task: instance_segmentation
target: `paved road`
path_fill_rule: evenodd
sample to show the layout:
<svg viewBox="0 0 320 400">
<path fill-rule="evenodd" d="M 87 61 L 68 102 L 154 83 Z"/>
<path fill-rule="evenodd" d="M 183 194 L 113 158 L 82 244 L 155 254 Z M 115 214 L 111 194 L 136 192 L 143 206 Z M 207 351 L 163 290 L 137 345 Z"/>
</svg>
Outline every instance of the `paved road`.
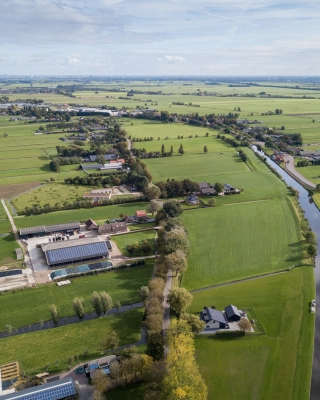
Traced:
<svg viewBox="0 0 320 400">
<path fill-rule="evenodd" d="M 284 157 L 285 165 L 285 170 L 295 179 L 301 184 L 305 186 L 307 186 L 313 189 L 317 186 L 302 175 L 295 169 L 293 156 L 289 155 L 285 155 Z"/>
<path fill-rule="evenodd" d="M 172 285 L 172 272 L 170 271 L 168 271 L 166 281 L 166 283 L 163 294 L 164 296 L 163 304 L 164 310 L 163 330 L 165 333 L 165 330 L 169 329 L 170 325 L 170 307 L 166 300 L 167 296 L 168 295 Z"/>
</svg>

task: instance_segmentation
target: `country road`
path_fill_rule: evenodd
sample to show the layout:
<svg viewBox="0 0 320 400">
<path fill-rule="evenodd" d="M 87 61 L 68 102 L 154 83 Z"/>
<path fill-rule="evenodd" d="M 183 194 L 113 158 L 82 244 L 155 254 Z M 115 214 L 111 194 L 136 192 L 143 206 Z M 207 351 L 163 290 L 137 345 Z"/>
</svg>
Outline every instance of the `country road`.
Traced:
<svg viewBox="0 0 320 400">
<path fill-rule="evenodd" d="M 316 187 L 317 186 L 302 175 L 295 169 L 293 156 L 287 154 L 285 155 L 284 156 L 284 160 L 285 164 L 284 165 L 284 169 L 295 179 L 301 184 L 310 188 L 315 189 Z"/>
</svg>

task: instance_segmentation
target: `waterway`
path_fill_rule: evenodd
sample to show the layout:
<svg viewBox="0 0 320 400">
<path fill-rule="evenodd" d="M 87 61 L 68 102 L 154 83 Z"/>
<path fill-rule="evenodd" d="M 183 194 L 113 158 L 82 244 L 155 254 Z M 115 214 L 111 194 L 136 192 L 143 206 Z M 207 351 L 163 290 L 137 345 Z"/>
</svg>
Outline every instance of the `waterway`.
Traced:
<svg viewBox="0 0 320 400">
<path fill-rule="evenodd" d="M 316 234 L 318 243 L 318 254 L 316 258 L 314 272 L 316 288 L 316 317 L 315 328 L 314 349 L 311 386 L 310 399 L 313 400 L 320 400 L 320 212 L 314 203 L 310 203 L 310 199 L 307 190 L 283 170 L 278 164 L 274 162 L 267 156 L 267 163 L 275 170 L 279 173 L 287 185 L 291 186 L 299 191 L 299 203 L 304 212 L 305 217 L 308 219 L 312 231 Z M 253 146 L 253 150 L 262 156 L 266 156 L 263 152 L 259 152 L 255 146 Z"/>
</svg>

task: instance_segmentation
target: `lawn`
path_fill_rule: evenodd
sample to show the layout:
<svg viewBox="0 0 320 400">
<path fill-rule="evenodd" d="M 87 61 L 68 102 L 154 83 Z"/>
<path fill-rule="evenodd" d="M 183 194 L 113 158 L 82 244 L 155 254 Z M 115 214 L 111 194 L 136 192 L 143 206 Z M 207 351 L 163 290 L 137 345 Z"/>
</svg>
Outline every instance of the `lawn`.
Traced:
<svg viewBox="0 0 320 400">
<path fill-rule="evenodd" d="M 79 209 L 55 212 L 46 214 L 26 217 L 17 217 L 14 219 L 17 227 L 22 228 L 43 225 L 47 225 L 64 223 L 76 221 L 85 221 L 90 218 L 96 221 L 104 222 L 111 218 L 118 218 L 120 214 L 127 215 L 134 215 L 136 210 L 146 209 L 148 203 L 142 202 L 141 202 L 109 206 L 102 206 L 85 209 Z"/>
<path fill-rule="evenodd" d="M 9 234 L 5 236 L 0 236 L 0 265 L 4 265 L 12 262 L 16 260 L 17 259 L 15 251 L 15 249 L 19 248 L 19 246 L 15 240 L 14 236 L 13 234 Z"/>
<path fill-rule="evenodd" d="M 193 210 L 184 212 L 183 217 L 189 235 L 189 239 L 191 244 L 188 269 L 183 279 L 184 286 L 188 289 L 200 288 L 246 277 L 284 269 L 301 263 L 303 259 L 303 248 L 297 216 L 293 214 L 289 201 L 284 198 L 248 203 L 236 204 L 204 209 Z"/>
<path fill-rule="evenodd" d="M 72 301 L 74 297 L 83 297 L 85 301 L 85 310 L 91 313 L 90 297 L 93 291 L 106 291 L 111 295 L 113 302 L 120 301 L 122 305 L 127 304 L 131 302 L 135 303 L 140 301 L 137 290 L 143 285 L 146 285 L 151 278 L 154 264 L 150 261 L 147 265 L 126 270 L 115 271 L 103 273 L 93 276 L 74 278 L 71 285 L 59 287 L 54 283 L 44 285 L 40 285 L 36 288 L 29 288 L 11 292 L 3 293 L 0 297 L 0 306 L 1 312 L 0 327 L 0 331 L 4 330 L 5 326 L 9 324 L 15 328 L 50 319 L 49 306 L 54 303 L 59 307 L 61 316 L 70 316 L 75 314 L 72 308 Z"/>
<path fill-rule="evenodd" d="M 147 254 L 144 255 L 153 255 L 155 251 L 155 240 L 156 234 L 154 230 L 150 230 L 128 234 L 116 235 L 112 236 L 112 240 L 116 243 L 119 249 L 124 256 L 130 257 L 130 255 L 127 250 L 127 246 L 142 242 L 142 241 L 147 240 L 151 246 L 151 251 Z"/>
<path fill-rule="evenodd" d="M 59 371 L 68 369 L 68 362 L 66 358 L 78 356 L 82 359 L 91 360 L 95 358 L 101 357 L 100 346 L 100 342 L 108 336 L 113 330 L 117 333 L 120 340 L 120 345 L 129 343 L 133 343 L 140 339 L 140 330 L 143 311 L 135 309 L 127 312 L 67 326 L 63 327 L 58 327 L 50 330 L 40 331 L 2 339 L 0 341 L 0 364 L 18 360 L 23 371 L 33 375 L 46 370 L 46 365 L 49 365 L 49 372 L 54 373 Z M 56 365 L 58 359 L 58 369 Z M 76 360 L 73 364 L 77 364 Z"/>
<path fill-rule="evenodd" d="M 309 267 L 296 268 L 288 273 L 258 279 L 195 293 L 191 308 L 192 312 L 198 314 L 204 305 L 215 305 L 219 310 L 231 303 L 239 308 L 252 307 L 266 332 L 266 336 L 261 336 L 233 339 L 195 338 L 196 352 L 196 357 L 202 375 L 208 386 L 209 399 L 257 399 L 261 400 L 276 399 L 281 400 L 285 399 L 308 400 L 309 396 L 313 347 L 314 317 L 309 311 L 309 303 L 315 294 L 313 269 Z"/>
</svg>

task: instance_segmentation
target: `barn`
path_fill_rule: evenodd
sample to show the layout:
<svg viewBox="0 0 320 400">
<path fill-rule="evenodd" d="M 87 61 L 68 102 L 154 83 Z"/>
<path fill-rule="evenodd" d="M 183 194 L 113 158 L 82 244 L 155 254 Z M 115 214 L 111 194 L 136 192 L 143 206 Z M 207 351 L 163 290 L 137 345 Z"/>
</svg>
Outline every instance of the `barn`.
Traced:
<svg viewBox="0 0 320 400">
<path fill-rule="evenodd" d="M 47 263 L 51 268 L 59 265 L 63 265 L 76 263 L 91 260 L 95 260 L 109 257 L 109 254 L 107 246 L 105 242 L 101 242 L 98 238 L 89 238 L 85 239 L 78 239 L 61 242 L 54 242 L 46 243 L 41 246 L 45 256 Z"/>
<path fill-rule="evenodd" d="M 236 322 L 241 320 L 241 317 L 239 311 L 237 307 L 233 305 L 229 305 L 225 307 L 225 314 L 227 317 L 228 321 L 232 322 Z"/>
<path fill-rule="evenodd" d="M 20 228 L 19 232 L 21 239 L 25 239 L 44 236 L 49 235 L 55 233 L 62 233 L 66 234 L 68 233 L 72 233 L 76 230 L 80 230 L 80 223 L 78 222 L 74 222 L 72 223 L 68 223 L 55 225 L 45 226 L 39 226 L 27 228 Z"/>
</svg>

